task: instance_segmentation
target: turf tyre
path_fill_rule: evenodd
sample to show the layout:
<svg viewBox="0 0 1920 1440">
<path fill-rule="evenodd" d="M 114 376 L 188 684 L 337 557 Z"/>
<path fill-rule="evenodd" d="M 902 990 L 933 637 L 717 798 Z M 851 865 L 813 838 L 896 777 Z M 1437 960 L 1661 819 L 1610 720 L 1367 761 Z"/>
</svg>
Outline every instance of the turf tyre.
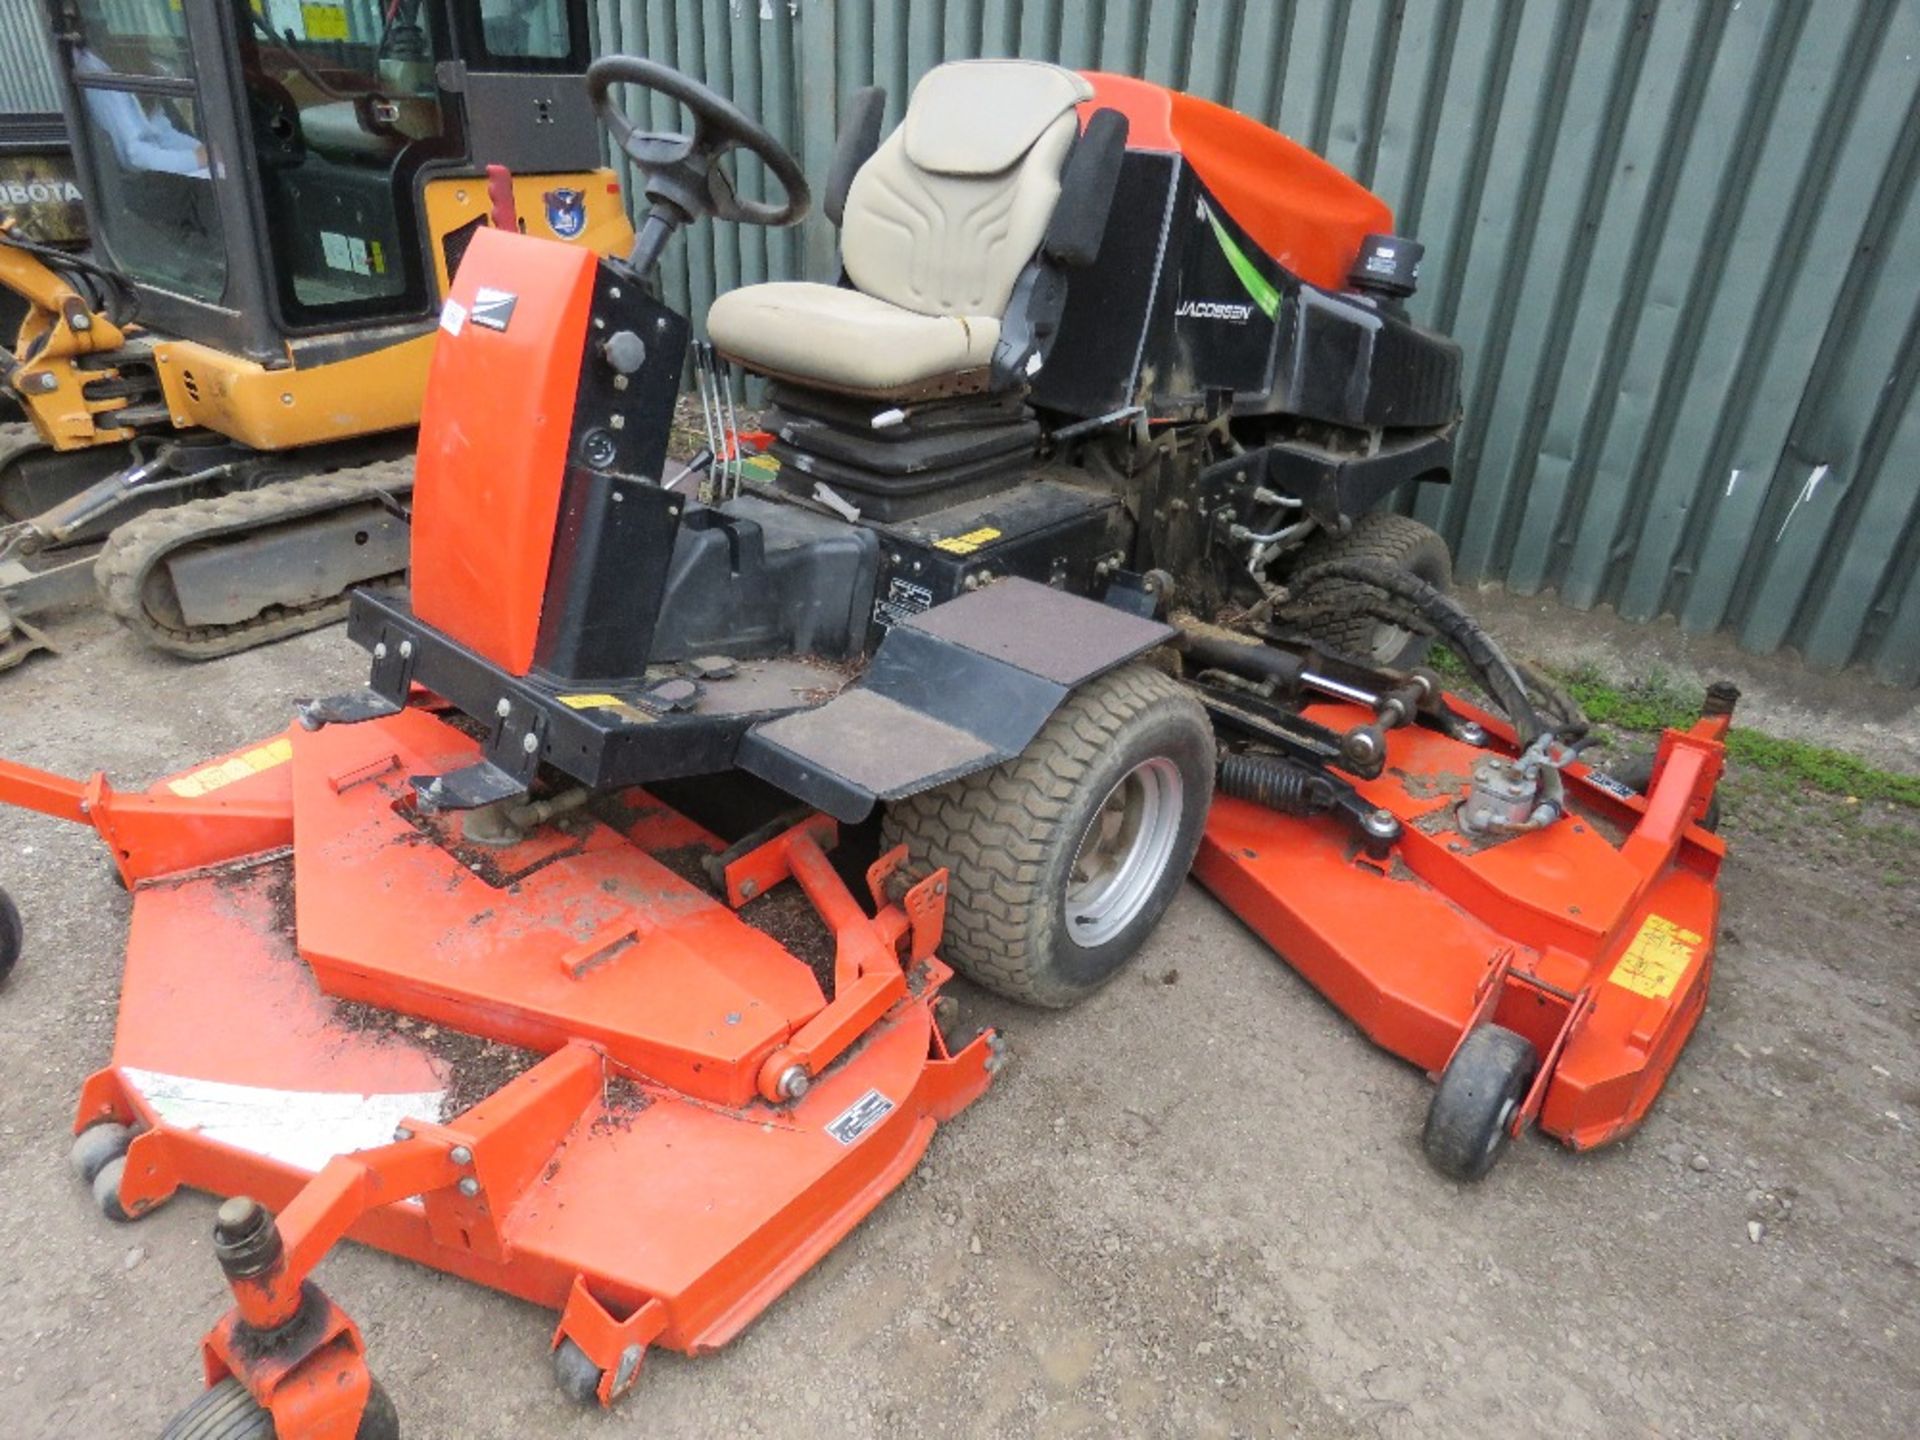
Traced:
<svg viewBox="0 0 1920 1440">
<path fill-rule="evenodd" d="M 884 843 L 908 847 L 907 875 L 917 878 L 945 866 L 951 878 L 941 954 L 968 978 L 1013 1000 L 1056 1009 L 1073 1004 L 1114 978 L 1156 925 L 1191 866 L 1212 795 L 1216 756 L 1210 725 L 1199 703 L 1175 678 L 1138 662 L 1101 675 L 1072 693 L 1023 752 L 1009 762 L 891 805 L 883 821 Z M 1068 918 L 1089 883 L 1074 880 L 1083 846 L 1121 788 L 1136 785 L 1159 792 L 1153 835 L 1124 889 L 1126 913 L 1108 908 L 1097 923 Z M 1080 943 L 1072 928 L 1083 923 L 1098 942 Z"/>
<path fill-rule="evenodd" d="M 4 891 L 0 891 L 0 984 L 4 984 L 17 963 L 24 947 L 24 926 L 18 910 L 13 901 Z"/>
<path fill-rule="evenodd" d="M 1451 555 L 1443 538 L 1431 528 L 1411 518 L 1393 513 L 1374 513 L 1359 517 L 1345 536 L 1321 533 L 1302 545 L 1292 570 L 1296 573 L 1335 561 L 1362 561 L 1405 570 L 1446 594 L 1452 587 Z M 1432 642 L 1426 636 L 1392 625 L 1359 607 L 1382 598 L 1354 582 L 1329 580 L 1315 586 L 1307 597 L 1318 611 L 1298 627 L 1305 636 L 1332 651 L 1365 663 L 1403 670 L 1423 662 Z"/>
<path fill-rule="evenodd" d="M 271 1414 L 259 1404 L 239 1381 L 230 1375 L 203 1392 L 194 1402 L 181 1411 L 162 1433 L 161 1440 L 275 1440 L 276 1432 Z M 398 1414 L 389 1396 L 377 1380 L 372 1382 L 367 1404 L 355 1433 L 356 1440 L 399 1440 Z"/>
<path fill-rule="evenodd" d="M 1611 777 L 1644 798 L 1650 792 L 1655 756 L 1651 753 L 1630 758 L 1610 768 L 1608 772 Z M 1709 801 L 1700 822 L 1702 828 L 1711 833 L 1717 833 L 1720 827 L 1722 816 L 1719 796 L 1717 792 Z"/>
</svg>

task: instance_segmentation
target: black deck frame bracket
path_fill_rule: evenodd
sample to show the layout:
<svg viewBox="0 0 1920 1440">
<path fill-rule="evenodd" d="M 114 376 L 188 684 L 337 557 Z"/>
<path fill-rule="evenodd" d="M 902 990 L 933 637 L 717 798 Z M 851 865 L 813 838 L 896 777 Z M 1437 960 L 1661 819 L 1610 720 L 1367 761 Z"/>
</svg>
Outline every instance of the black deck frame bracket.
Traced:
<svg viewBox="0 0 1920 1440">
<path fill-rule="evenodd" d="M 736 709 L 648 710 L 637 685 L 627 705 L 580 707 L 570 685 L 539 674 L 514 675 L 412 615 L 404 598 L 365 590 L 355 594 L 348 618 L 349 639 L 373 651 L 385 644 L 387 655 L 374 661 L 372 684 L 364 691 L 309 706 L 308 711 L 319 723 L 346 723 L 399 709 L 415 684 L 485 727 L 481 760 L 445 775 L 416 778 L 423 808 L 445 810 L 473 808 L 528 791 L 543 765 L 595 791 L 729 770 L 742 737 L 755 724 L 805 705 L 790 689 L 779 689 L 779 700 Z"/>
</svg>

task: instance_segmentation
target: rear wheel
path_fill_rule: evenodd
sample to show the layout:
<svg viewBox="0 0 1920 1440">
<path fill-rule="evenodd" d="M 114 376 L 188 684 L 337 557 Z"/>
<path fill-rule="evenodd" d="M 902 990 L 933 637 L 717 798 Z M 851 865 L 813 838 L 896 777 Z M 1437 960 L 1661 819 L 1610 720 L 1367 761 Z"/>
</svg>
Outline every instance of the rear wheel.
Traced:
<svg viewBox="0 0 1920 1440">
<path fill-rule="evenodd" d="M 1479 1180 L 1490 1171 L 1511 1138 L 1511 1127 L 1539 1063 L 1533 1044 L 1515 1032 L 1497 1025 L 1480 1025 L 1467 1035 L 1442 1075 L 1430 1105 L 1422 1141 L 1429 1161 L 1442 1173 L 1456 1180 Z"/>
<path fill-rule="evenodd" d="M 1192 863 L 1212 795 L 1215 750 L 1209 721 L 1198 703 L 1177 680 L 1139 663 L 1098 677 L 1069 696 L 1022 754 L 1009 762 L 891 806 L 882 827 L 887 846 L 905 843 L 914 876 L 945 866 L 951 873 L 943 956 L 970 978 L 1012 999 L 1055 1008 L 1072 1004 L 1113 978 L 1158 922 Z"/>
<path fill-rule="evenodd" d="M 1320 534 L 1303 545 L 1293 567 L 1294 574 L 1333 561 L 1364 561 L 1405 570 L 1446 593 L 1452 586 L 1451 556 L 1442 536 L 1412 518 L 1390 513 L 1374 513 L 1359 517 L 1346 535 Z M 1429 638 L 1365 612 L 1362 607 L 1381 598 L 1374 592 L 1354 582 L 1329 580 L 1313 587 L 1303 599 L 1323 610 L 1297 627 L 1307 637 L 1333 651 L 1368 664 L 1403 669 L 1422 663 L 1431 644 Z"/>
</svg>

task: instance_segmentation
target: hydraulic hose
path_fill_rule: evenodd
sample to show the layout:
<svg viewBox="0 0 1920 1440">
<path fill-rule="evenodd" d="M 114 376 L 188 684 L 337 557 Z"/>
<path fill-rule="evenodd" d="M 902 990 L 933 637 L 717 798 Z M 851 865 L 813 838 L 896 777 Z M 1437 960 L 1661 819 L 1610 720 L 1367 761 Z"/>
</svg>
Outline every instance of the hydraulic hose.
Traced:
<svg viewBox="0 0 1920 1440">
<path fill-rule="evenodd" d="M 117 327 L 124 327 L 137 312 L 137 296 L 123 276 L 93 261 L 11 233 L 0 231 L 0 243 L 19 250 L 41 261 L 80 291 Z M 85 276 L 94 284 L 77 284 L 75 276 Z"/>
<path fill-rule="evenodd" d="M 1513 724 L 1522 751 L 1543 735 L 1559 733 L 1564 727 L 1550 724 L 1530 699 L 1527 681 L 1483 628 L 1456 601 L 1411 572 L 1388 564 L 1357 560 L 1334 560 L 1310 567 L 1290 579 L 1289 588 L 1299 594 L 1324 581 L 1347 581 L 1385 593 L 1423 622 L 1422 626 L 1457 654 L 1470 673 Z"/>
</svg>

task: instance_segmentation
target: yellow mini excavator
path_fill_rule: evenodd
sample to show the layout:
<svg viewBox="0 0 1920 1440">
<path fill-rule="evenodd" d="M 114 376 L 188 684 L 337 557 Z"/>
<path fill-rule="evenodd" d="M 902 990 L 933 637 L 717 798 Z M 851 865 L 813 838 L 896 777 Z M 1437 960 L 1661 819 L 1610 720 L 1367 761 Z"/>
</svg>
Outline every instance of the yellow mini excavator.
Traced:
<svg viewBox="0 0 1920 1440">
<path fill-rule="evenodd" d="M 619 254 L 633 233 L 581 80 L 589 59 L 588 0 L 33 0 L 44 7 L 94 247 L 79 257 L 0 226 L 0 284 L 28 306 L 0 369 L 31 424 L 0 427 L 0 670 L 48 644 L 26 617 L 95 597 L 151 644 L 186 657 L 213 657 L 315 627 L 343 615 L 348 587 L 403 576 L 411 448 L 442 300 L 464 250 L 480 227 L 502 225 Z"/>
</svg>

